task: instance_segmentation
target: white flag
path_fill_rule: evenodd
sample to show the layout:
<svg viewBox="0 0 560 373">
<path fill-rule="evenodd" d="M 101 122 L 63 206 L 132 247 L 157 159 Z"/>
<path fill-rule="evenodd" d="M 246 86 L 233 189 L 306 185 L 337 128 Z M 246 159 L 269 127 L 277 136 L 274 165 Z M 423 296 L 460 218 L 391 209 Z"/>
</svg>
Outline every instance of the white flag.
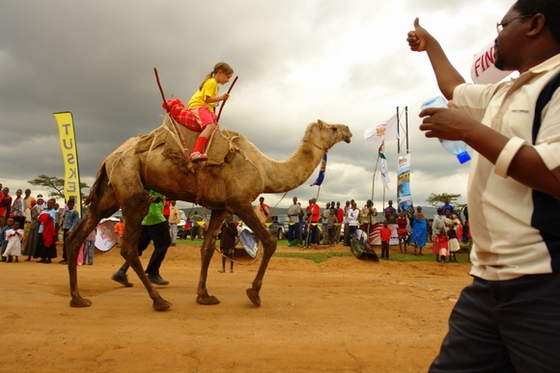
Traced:
<svg viewBox="0 0 560 373">
<path fill-rule="evenodd" d="M 384 141 L 390 141 L 398 139 L 398 119 L 396 114 L 384 123 L 379 124 L 365 129 L 364 133 L 364 137 L 366 145 L 380 144 Z"/>
<path fill-rule="evenodd" d="M 389 185 L 390 181 L 389 174 L 386 157 L 385 156 L 383 152 L 384 148 L 383 144 L 379 147 L 379 151 L 378 155 L 380 158 L 380 171 L 381 179 L 384 189 L 389 189 Z"/>
</svg>

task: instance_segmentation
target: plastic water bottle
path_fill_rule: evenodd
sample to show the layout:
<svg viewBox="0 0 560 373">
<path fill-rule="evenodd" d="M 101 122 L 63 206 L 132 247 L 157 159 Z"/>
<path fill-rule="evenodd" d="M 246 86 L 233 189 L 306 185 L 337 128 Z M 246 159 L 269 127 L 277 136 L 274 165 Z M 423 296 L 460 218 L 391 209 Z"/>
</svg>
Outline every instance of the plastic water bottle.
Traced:
<svg viewBox="0 0 560 373">
<path fill-rule="evenodd" d="M 457 158 L 461 164 L 468 162 L 471 159 L 467 151 L 467 145 L 465 142 L 458 140 L 457 141 L 445 140 L 440 139 L 440 142 L 443 148 L 448 152 L 457 156 Z M 448 108 L 447 101 L 441 96 L 437 96 L 424 102 L 421 107 L 422 110 L 429 108 Z"/>
</svg>

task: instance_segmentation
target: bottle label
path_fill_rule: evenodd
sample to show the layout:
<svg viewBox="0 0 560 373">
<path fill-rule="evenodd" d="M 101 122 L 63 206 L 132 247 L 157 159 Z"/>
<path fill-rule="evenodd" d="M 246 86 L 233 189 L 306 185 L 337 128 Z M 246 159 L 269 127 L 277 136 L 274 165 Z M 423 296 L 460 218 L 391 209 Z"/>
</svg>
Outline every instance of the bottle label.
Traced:
<svg viewBox="0 0 560 373">
<path fill-rule="evenodd" d="M 421 107 L 422 110 L 429 108 L 448 108 L 448 106 L 446 100 L 441 96 L 437 96 L 424 102 Z"/>
<path fill-rule="evenodd" d="M 450 153 L 456 155 L 458 160 L 462 164 L 470 160 L 470 156 L 466 150 L 467 146 L 463 141 L 452 141 L 439 139 L 444 149 Z M 438 96 L 424 102 L 421 107 L 422 110 L 429 108 L 448 108 L 447 102 L 444 97 Z"/>
</svg>

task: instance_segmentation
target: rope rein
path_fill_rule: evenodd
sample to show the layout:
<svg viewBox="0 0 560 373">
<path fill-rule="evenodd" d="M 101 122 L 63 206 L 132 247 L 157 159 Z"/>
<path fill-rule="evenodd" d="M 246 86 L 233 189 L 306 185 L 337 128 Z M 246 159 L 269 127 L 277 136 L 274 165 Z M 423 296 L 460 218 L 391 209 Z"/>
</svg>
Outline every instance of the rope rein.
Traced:
<svg viewBox="0 0 560 373">
<path fill-rule="evenodd" d="M 242 262 L 231 258 L 222 253 L 217 247 L 215 247 L 215 251 L 219 253 L 222 257 L 229 259 L 233 262 L 239 265 L 246 266 L 250 266 L 258 262 L 261 259 L 258 256 L 252 261 L 248 263 Z"/>
</svg>

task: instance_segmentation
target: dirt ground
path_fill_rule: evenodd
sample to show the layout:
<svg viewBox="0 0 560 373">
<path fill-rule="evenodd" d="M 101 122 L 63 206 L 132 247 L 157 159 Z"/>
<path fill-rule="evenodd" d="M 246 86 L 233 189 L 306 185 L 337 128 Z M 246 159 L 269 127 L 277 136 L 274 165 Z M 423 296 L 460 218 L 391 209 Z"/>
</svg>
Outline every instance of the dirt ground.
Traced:
<svg viewBox="0 0 560 373">
<path fill-rule="evenodd" d="M 117 248 L 103 254 L 97 250 L 94 265 L 78 267 L 80 294 L 94 302 L 90 308 L 70 308 L 67 267 L 58 263 L 44 264 L 34 262 L 0 263 L 0 290 L 3 298 L 0 304 L 0 372 L 304 372 L 425 372 L 438 351 L 447 329 L 447 319 L 461 289 L 470 283 L 467 264 L 426 262 L 362 261 L 350 256 L 333 258 L 319 264 L 300 258 L 272 258 L 261 291 L 262 307 L 255 307 L 244 294 L 256 274 L 258 264 L 247 260 L 235 265 L 235 273 L 219 273 L 222 258 L 215 254 L 209 270 L 208 291 L 222 300 L 220 305 L 202 306 L 195 302 L 199 268 L 199 246 L 180 245 L 170 248 L 160 274 L 171 284 L 157 287 L 161 295 L 174 305 L 166 312 L 155 312 L 145 289 L 132 270 L 129 276 L 135 287 L 126 288 L 111 280 L 110 275 L 123 263 Z M 348 251 L 343 246 L 332 248 L 314 248 L 307 251 Z M 279 252 L 304 250 L 278 246 Z M 144 265 L 151 252 L 149 248 L 143 260 Z"/>
</svg>

